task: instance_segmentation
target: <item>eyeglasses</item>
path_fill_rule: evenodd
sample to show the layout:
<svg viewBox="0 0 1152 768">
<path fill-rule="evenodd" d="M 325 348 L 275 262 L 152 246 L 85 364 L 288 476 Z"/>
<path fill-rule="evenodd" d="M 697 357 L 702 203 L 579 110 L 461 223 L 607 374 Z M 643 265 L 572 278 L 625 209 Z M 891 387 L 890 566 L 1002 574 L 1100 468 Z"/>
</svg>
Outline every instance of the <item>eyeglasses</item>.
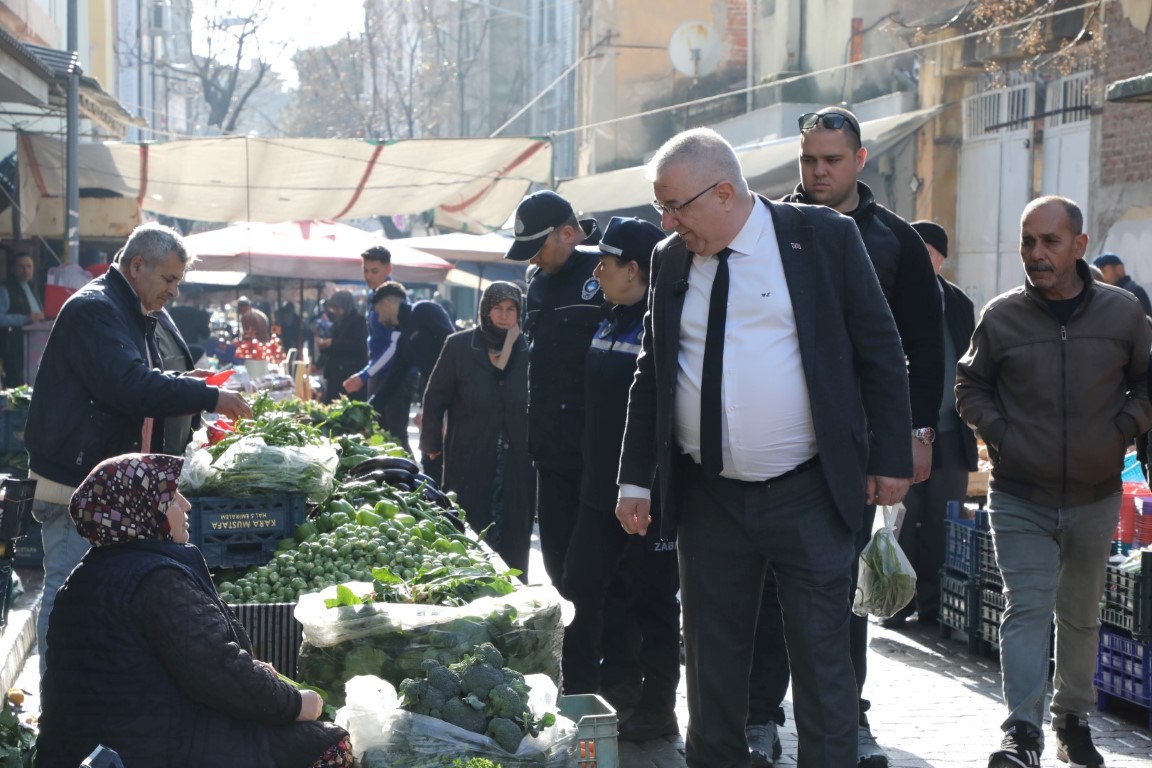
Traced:
<svg viewBox="0 0 1152 768">
<path fill-rule="evenodd" d="M 681 204 L 662 204 L 657 201 L 652 201 L 651 204 L 656 211 L 662 215 L 678 216 L 680 212 L 703 195 L 717 187 L 722 180 L 714 183 L 708 187 Z"/>
<path fill-rule="evenodd" d="M 798 118 L 799 129 L 803 132 L 813 129 L 819 124 L 829 130 L 840 130 L 846 124 L 858 137 L 862 138 L 859 128 L 854 121 L 845 115 L 837 113 L 805 113 Z"/>
</svg>

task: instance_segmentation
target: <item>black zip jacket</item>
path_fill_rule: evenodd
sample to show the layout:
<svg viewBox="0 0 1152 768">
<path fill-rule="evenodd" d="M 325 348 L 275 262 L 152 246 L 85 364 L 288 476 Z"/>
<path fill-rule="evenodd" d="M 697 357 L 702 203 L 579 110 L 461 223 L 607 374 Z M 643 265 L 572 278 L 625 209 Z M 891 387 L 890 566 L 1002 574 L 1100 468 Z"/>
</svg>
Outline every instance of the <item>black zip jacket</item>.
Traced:
<svg viewBox="0 0 1152 768">
<path fill-rule="evenodd" d="M 907 361 L 912 421 L 913 428 L 937 426 L 944 385 L 943 336 L 943 319 L 935 273 L 928 252 L 920 236 L 904 219 L 878 203 L 869 187 L 858 180 L 859 205 L 848 214 L 856 223 L 896 323 Z M 793 193 L 782 199 L 787 202 L 813 203 L 805 196 L 802 185 L 798 185 Z"/>
</svg>

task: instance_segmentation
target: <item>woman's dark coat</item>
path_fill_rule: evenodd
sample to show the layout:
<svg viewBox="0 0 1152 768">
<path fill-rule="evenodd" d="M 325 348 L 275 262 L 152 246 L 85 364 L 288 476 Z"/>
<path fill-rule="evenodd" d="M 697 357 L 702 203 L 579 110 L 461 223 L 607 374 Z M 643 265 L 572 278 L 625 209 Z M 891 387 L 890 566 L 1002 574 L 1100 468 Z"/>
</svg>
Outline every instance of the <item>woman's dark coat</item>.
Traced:
<svg viewBox="0 0 1152 768">
<path fill-rule="evenodd" d="M 511 358 L 503 372 L 492 365 L 479 328 L 449 335 L 429 380 L 424 397 L 420 452 L 444 452 L 444 489 L 457 492 L 457 499 L 473 529 L 480 531 L 492 521 L 491 507 L 496 476 L 497 436 L 502 434 L 507 446 L 503 477 L 504 511 L 498 546 L 493 546 L 508 565 L 526 572 L 535 502 L 535 474 L 527 449 L 528 347 L 523 335 L 516 340 Z M 442 431 L 447 417 L 447 432 Z"/>
</svg>

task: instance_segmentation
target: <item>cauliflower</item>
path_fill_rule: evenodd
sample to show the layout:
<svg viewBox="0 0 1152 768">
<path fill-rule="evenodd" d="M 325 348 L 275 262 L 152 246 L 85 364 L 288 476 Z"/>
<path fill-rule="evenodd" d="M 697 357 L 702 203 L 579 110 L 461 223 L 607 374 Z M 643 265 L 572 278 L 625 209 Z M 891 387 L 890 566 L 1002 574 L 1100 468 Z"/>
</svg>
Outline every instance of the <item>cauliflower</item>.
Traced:
<svg viewBox="0 0 1152 768">
<path fill-rule="evenodd" d="M 491 714 L 498 718 L 514 719 L 523 717 L 527 706 L 527 696 L 521 697 L 520 693 L 510 686 L 503 683 L 492 688 L 489 694 L 489 706 Z"/>
<path fill-rule="evenodd" d="M 454 671 L 444 666 L 435 660 L 425 660 L 422 665 L 427 677 L 429 685 L 442 691 L 447 698 L 459 697 L 461 693 L 461 683 L 460 676 Z"/>
<path fill-rule="evenodd" d="M 461 689 L 466 694 L 474 694 L 481 699 L 487 699 L 492 688 L 503 683 L 504 679 L 501 670 L 486 663 L 468 664 L 461 676 Z"/>
<path fill-rule="evenodd" d="M 485 732 L 491 738 L 507 753 L 515 754 L 524 735 L 519 725 L 507 718 L 501 717 L 496 717 L 491 720 Z"/>
<path fill-rule="evenodd" d="M 442 710 L 442 719 L 451 724 L 473 733 L 484 734 L 487 722 L 487 718 L 484 713 L 473 708 L 462 699 L 455 698 L 447 701 Z"/>
</svg>

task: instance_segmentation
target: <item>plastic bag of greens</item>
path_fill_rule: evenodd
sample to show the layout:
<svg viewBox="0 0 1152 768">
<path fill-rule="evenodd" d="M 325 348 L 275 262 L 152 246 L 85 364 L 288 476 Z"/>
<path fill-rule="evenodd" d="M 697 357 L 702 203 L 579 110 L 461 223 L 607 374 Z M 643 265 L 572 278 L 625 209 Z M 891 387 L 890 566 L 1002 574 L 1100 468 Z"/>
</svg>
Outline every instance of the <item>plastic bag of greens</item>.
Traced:
<svg viewBox="0 0 1152 768">
<path fill-rule="evenodd" d="M 916 573 L 898 544 L 895 528 L 900 519 L 903 509 L 902 505 L 881 507 L 884 514 L 884 526 L 877 530 L 860 555 L 858 582 L 852 608 L 854 614 L 862 616 L 871 615 L 880 618 L 889 618 L 906 606 L 914 598 L 916 591 Z"/>
<path fill-rule="evenodd" d="M 192 472 L 181 476 L 180 490 L 188 495 L 205 496 L 244 496 L 266 493 L 303 493 L 312 501 L 321 501 L 330 495 L 339 459 L 335 446 L 331 444 L 290 446 L 270 446 L 259 436 L 244 436 L 226 449 L 214 462 L 206 449 L 197 450 L 193 457 Z M 203 461 L 209 455 L 209 468 L 204 472 Z"/>
<path fill-rule="evenodd" d="M 336 722 L 347 730 L 359 765 L 365 768 L 442 768 L 456 758 L 486 758 L 504 768 L 568 768 L 575 753 L 577 740 L 577 726 L 570 720 L 557 716 L 555 724 L 543 728 L 536 737 L 525 735 L 514 753 L 506 752 L 491 737 L 469 731 L 438 718 L 412 713 L 400 709 L 396 692 L 390 683 L 375 677 L 365 676 L 351 679 L 347 686 L 347 704 L 337 712 Z M 556 711 L 558 694 L 556 684 L 544 675 L 529 675 L 524 679 L 529 688 L 529 709 L 537 715 Z"/>
</svg>

